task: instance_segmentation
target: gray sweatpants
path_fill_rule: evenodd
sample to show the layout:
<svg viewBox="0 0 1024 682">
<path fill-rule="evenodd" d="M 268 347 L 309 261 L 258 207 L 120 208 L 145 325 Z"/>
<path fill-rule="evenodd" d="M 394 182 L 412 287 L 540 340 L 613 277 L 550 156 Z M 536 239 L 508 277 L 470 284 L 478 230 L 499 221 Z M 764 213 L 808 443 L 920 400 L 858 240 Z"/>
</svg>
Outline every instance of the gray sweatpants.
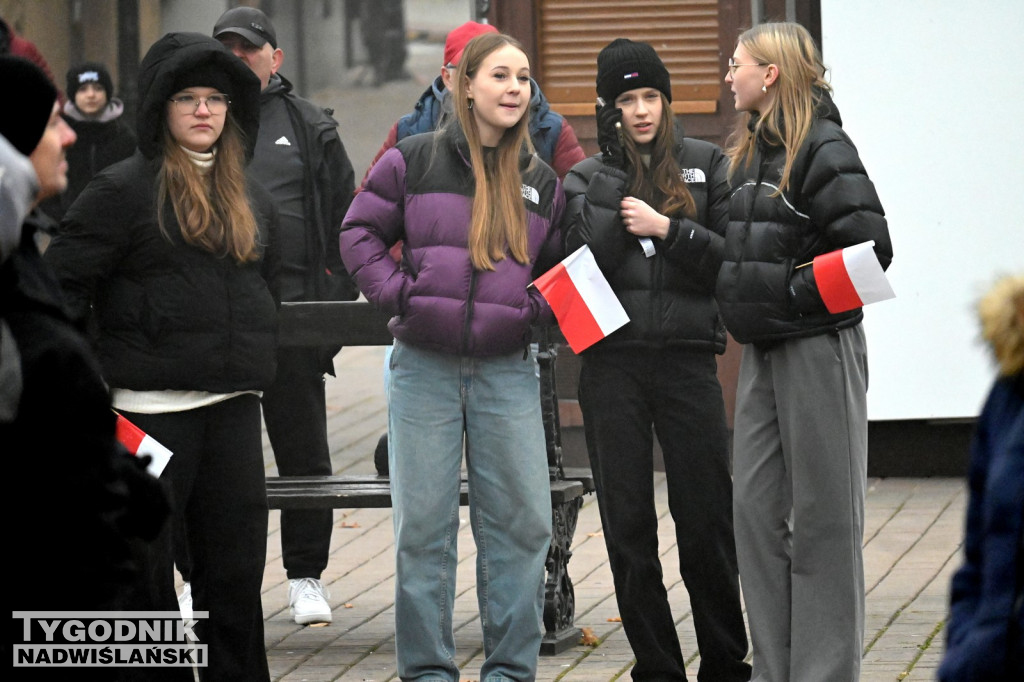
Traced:
<svg viewBox="0 0 1024 682">
<path fill-rule="evenodd" d="M 861 324 L 838 332 L 788 340 L 766 351 L 751 345 L 743 348 L 734 424 L 734 524 L 742 591 L 747 609 L 753 652 L 753 682 L 855 682 L 859 679 L 864 627 L 864 577 L 862 551 L 867 458 L 867 426 L 866 395 L 868 374 L 865 337 Z"/>
</svg>

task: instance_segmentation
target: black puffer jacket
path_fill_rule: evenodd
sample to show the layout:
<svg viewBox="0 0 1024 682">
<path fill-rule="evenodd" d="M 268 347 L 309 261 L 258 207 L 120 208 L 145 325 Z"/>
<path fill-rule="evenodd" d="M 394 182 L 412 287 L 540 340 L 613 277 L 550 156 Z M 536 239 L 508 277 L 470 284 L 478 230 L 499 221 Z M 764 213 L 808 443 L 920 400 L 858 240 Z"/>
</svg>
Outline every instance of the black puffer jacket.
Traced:
<svg viewBox="0 0 1024 682">
<path fill-rule="evenodd" d="M 683 136 L 678 132 L 677 159 L 697 207 L 695 217 L 672 217 L 668 235 L 665 240 L 654 239 L 656 255 L 647 259 L 636 237 L 626 230 L 619 215 L 621 200 L 627 195 L 627 173 L 602 164 L 599 154 L 577 164 L 565 178 L 567 253 L 587 244 L 630 318 L 630 322 L 585 352 L 632 346 L 678 346 L 724 353 L 726 338 L 713 293 L 721 258 L 728 213 L 729 189 L 727 181 L 728 161 L 716 145 Z"/>
<path fill-rule="evenodd" d="M 164 223 L 170 237 L 165 237 L 157 226 L 156 179 L 163 155 L 148 160 L 143 151 L 100 172 L 66 214 L 59 233 L 44 255 L 59 277 L 72 316 L 79 321 L 87 320 L 92 305 L 98 330 L 97 347 L 105 379 L 111 387 L 138 390 L 198 390 L 221 393 L 264 388 L 272 381 L 276 367 L 276 297 L 266 283 L 276 278 L 276 211 L 268 193 L 253 180 L 248 183 L 250 203 L 260 230 L 262 260 L 241 264 L 184 243 L 171 204 L 164 207 Z M 142 122 L 164 125 L 155 111 L 164 111 L 176 73 L 208 58 L 224 64 L 223 54 L 238 63 L 230 113 L 249 121 L 244 102 L 251 102 L 253 113 L 258 111 L 259 80 L 216 40 L 197 34 L 170 34 L 157 43 L 144 61 L 140 81 L 141 102 L 139 140 L 155 153 L 159 148 L 159 137 Z M 183 43 L 189 47 L 165 52 L 155 64 L 149 59 L 153 51 Z"/>
<path fill-rule="evenodd" d="M 822 91 L 814 123 L 793 164 L 788 189 L 780 195 L 772 196 L 780 185 L 786 150 L 781 145 L 759 139 L 754 158 L 749 167 L 737 169 L 732 179 L 733 190 L 723 266 L 719 275 L 716 293 L 727 328 L 739 343 L 771 344 L 790 337 L 815 335 L 859 324 L 863 317 L 862 308 L 836 314 L 829 314 L 817 290 L 812 267 L 797 268 L 819 255 L 874 239 L 874 250 L 883 268 L 887 268 L 892 258 L 892 247 L 882 206 L 853 143 L 843 130 L 840 115 L 829 95 Z"/>
</svg>

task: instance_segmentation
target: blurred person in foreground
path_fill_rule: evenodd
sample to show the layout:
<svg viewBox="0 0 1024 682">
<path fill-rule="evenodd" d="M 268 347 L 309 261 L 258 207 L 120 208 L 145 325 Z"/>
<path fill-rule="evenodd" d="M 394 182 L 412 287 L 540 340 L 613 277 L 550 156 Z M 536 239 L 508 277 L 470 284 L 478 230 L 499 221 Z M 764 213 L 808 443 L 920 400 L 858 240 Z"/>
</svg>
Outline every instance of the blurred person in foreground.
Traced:
<svg viewBox="0 0 1024 682">
<path fill-rule="evenodd" d="M 34 589 L 4 590 L 5 611 L 106 611 L 138 608 L 130 598 L 144 574 L 145 543 L 157 536 L 168 513 L 167 501 L 157 480 L 144 471 L 147 461 L 130 456 L 117 442 L 111 401 L 89 342 L 65 314 L 59 282 L 41 256 L 37 243 L 38 210 L 25 214 L 44 199 L 60 194 L 67 186 L 65 150 L 75 142 L 75 134 L 60 116 L 57 90 L 43 72 L 28 60 L 0 55 L 0 78 L 18 85 L 18 106 L 0 108 L 0 132 L 5 142 L 0 159 L 0 184 L 3 190 L 0 281 L 0 438 L 5 456 L 7 553 L 31 573 Z M 68 668 L 31 670 L 29 679 L 68 679 Z M 35 490 L 39 498 L 25 498 L 25 489 Z M 25 221 L 12 230 L 12 223 L 20 217 Z M 5 654 L 11 640 L 4 639 Z"/>
<path fill-rule="evenodd" d="M 968 480 L 969 490 L 963 563 L 951 579 L 950 606 L 945 654 L 938 673 L 939 682 L 1015 682 L 1024 679 L 1024 274 L 1001 278 L 980 300 L 978 310 L 982 337 L 988 344 L 998 367 L 998 376 L 988 395 L 973 436 Z"/>
</svg>

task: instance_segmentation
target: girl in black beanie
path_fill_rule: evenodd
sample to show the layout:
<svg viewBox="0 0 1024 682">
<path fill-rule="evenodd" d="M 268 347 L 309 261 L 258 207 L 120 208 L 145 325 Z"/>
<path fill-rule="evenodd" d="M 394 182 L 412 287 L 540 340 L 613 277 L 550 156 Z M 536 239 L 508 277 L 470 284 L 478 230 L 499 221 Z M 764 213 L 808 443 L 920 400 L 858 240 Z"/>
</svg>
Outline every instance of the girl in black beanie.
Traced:
<svg viewBox="0 0 1024 682">
<path fill-rule="evenodd" d="M 738 682 L 750 679 L 731 515 L 732 505 L 727 426 L 715 355 L 724 352 L 726 335 L 713 295 L 728 214 L 727 159 L 716 145 L 685 137 L 671 110 L 672 90 L 668 71 L 652 46 L 620 38 L 603 48 L 597 59 L 598 137 L 601 153 L 577 164 L 566 177 L 567 252 L 588 245 L 631 321 L 582 353 L 579 397 L 620 615 L 636 659 L 633 680 L 687 680 L 685 664 L 664 584 L 658 549 L 658 517 L 654 502 L 654 433 L 664 457 L 670 511 L 675 525 L 681 575 L 689 595 L 700 655 L 699 679 Z"/>
</svg>

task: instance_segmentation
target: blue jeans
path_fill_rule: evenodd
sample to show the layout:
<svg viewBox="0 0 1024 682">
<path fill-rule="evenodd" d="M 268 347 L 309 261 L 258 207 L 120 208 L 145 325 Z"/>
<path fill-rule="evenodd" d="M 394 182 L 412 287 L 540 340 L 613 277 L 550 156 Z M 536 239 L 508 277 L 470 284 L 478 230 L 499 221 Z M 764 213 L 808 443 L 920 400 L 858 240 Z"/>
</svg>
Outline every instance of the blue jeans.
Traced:
<svg viewBox="0 0 1024 682">
<path fill-rule="evenodd" d="M 485 659 L 479 678 L 488 682 L 501 680 L 534 681 L 541 641 L 545 560 L 551 538 L 551 510 L 545 442 L 534 362 L 518 353 L 494 358 L 462 357 L 428 351 L 395 341 L 390 363 L 389 458 L 396 544 L 396 643 L 399 674 L 402 680 L 459 680 L 452 620 L 456 582 L 459 491 L 464 440 L 469 487 L 471 527 L 477 547 L 477 594 L 483 631 Z"/>
</svg>

